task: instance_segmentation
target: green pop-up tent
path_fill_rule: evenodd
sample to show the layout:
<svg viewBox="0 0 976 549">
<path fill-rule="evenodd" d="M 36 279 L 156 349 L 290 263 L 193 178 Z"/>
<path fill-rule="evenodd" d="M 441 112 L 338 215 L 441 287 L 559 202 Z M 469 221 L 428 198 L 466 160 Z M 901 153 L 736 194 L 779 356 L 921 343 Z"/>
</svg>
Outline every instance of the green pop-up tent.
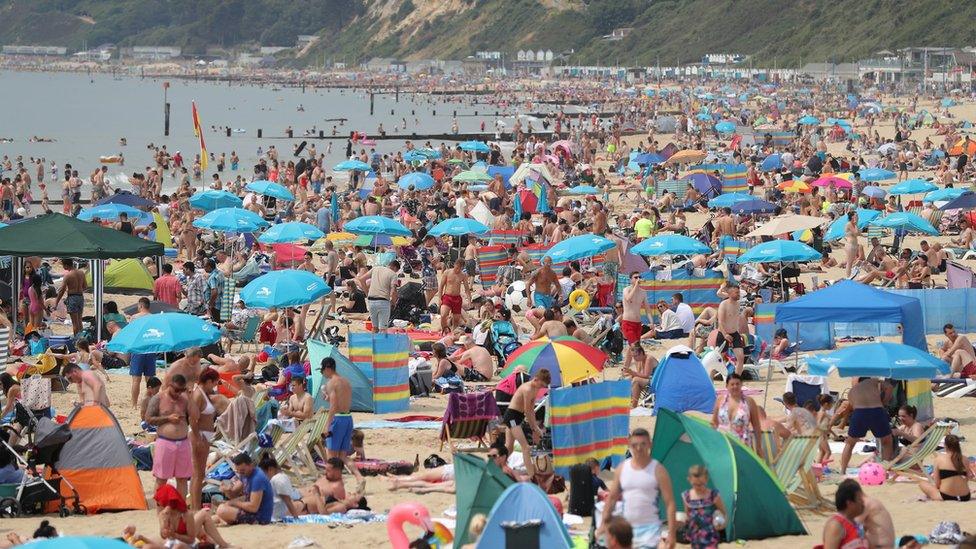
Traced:
<svg viewBox="0 0 976 549">
<path fill-rule="evenodd" d="M 454 542 L 455 549 L 468 543 L 468 533 L 470 521 L 475 514 L 489 516 L 495 503 L 506 489 L 514 483 L 495 463 L 464 453 L 455 453 L 454 468 L 456 492 L 456 524 Z"/>
<path fill-rule="evenodd" d="M 153 279 L 146 267 L 140 260 L 133 258 L 118 260 L 114 260 L 105 265 L 104 276 L 104 290 L 110 293 L 133 294 L 144 294 L 151 295 L 153 291 Z M 86 275 L 86 281 L 89 286 L 93 284 L 92 275 L 89 271 Z"/>
<path fill-rule="evenodd" d="M 726 506 L 728 513 L 725 535 L 727 540 L 758 539 L 788 535 L 802 535 L 807 533 L 804 527 L 773 474 L 753 451 L 731 436 L 716 430 L 703 420 L 663 408 L 658 411 L 653 440 L 652 457 L 666 468 L 672 480 L 675 500 L 678 510 L 683 511 L 680 494 L 690 488 L 687 478 L 690 465 L 701 464 L 708 468 L 711 487 L 718 490 Z"/>
</svg>

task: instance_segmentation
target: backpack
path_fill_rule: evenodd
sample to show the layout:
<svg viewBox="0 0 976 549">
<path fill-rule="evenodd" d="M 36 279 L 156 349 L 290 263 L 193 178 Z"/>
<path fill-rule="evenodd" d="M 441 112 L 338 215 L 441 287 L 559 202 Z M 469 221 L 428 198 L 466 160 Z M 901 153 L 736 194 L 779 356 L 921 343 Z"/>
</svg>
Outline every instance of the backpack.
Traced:
<svg viewBox="0 0 976 549">
<path fill-rule="evenodd" d="M 409 383 L 410 396 L 419 396 L 428 397 L 433 387 L 429 373 L 425 376 L 421 375 L 421 372 L 416 372 L 410 376 L 408 381 Z"/>
</svg>

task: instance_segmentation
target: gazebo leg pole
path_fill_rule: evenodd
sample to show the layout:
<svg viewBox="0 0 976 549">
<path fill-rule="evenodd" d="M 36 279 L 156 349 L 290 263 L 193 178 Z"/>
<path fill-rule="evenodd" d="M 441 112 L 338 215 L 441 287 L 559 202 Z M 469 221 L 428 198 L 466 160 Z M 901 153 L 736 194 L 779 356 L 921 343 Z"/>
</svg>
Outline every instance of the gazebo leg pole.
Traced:
<svg viewBox="0 0 976 549">
<path fill-rule="evenodd" d="M 95 313 L 95 342 L 100 341 L 103 325 L 103 318 L 102 314 L 104 297 L 104 264 L 103 260 L 97 259 L 91 260 L 92 268 L 93 292 L 93 298 Z"/>
<path fill-rule="evenodd" d="M 155 261 L 156 271 L 156 278 L 162 276 L 162 270 L 164 262 L 162 254 L 154 257 Z"/>
<path fill-rule="evenodd" d="M 20 301 L 19 296 L 20 295 L 23 269 L 23 257 L 13 255 L 11 263 L 11 301 L 10 306 L 12 318 L 12 332 L 16 334 Z"/>
</svg>

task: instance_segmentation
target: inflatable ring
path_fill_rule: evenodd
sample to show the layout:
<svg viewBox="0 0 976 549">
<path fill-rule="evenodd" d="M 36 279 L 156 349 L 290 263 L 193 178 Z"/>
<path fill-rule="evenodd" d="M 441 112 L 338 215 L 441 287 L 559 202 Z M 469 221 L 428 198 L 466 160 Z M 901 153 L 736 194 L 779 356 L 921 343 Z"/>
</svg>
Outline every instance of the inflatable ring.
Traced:
<svg viewBox="0 0 976 549">
<path fill-rule="evenodd" d="M 585 290 L 577 289 L 572 292 L 569 296 L 569 301 L 570 307 L 579 312 L 586 310 L 590 306 L 591 299 L 589 295 Z"/>
</svg>

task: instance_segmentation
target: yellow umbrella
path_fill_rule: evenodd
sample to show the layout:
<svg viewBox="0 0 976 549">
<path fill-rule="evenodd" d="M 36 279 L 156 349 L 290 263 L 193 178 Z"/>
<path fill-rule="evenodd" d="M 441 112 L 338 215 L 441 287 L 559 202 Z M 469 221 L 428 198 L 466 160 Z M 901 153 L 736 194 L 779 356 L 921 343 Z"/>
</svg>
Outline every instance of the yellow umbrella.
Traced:
<svg viewBox="0 0 976 549">
<path fill-rule="evenodd" d="M 667 162 L 672 164 L 689 163 L 699 162 L 707 157 L 707 153 L 703 151 L 689 149 L 685 149 L 677 152 L 668 158 Z"/>
<path fill-rule="evenodd" d="M 330 232 L 324 237 L 330 241 L 335 242 L 352 241 L 356 239 L 358 235 L 348 232 Z"/>
<path fill-rule="evenodd" d="M 811 192 L 811 186 L 801 180 L 789 180 L 781 183 L 776 187 L 779 189 L 787 192 L 802 193 L 807 193 Z"/>
</svg>

